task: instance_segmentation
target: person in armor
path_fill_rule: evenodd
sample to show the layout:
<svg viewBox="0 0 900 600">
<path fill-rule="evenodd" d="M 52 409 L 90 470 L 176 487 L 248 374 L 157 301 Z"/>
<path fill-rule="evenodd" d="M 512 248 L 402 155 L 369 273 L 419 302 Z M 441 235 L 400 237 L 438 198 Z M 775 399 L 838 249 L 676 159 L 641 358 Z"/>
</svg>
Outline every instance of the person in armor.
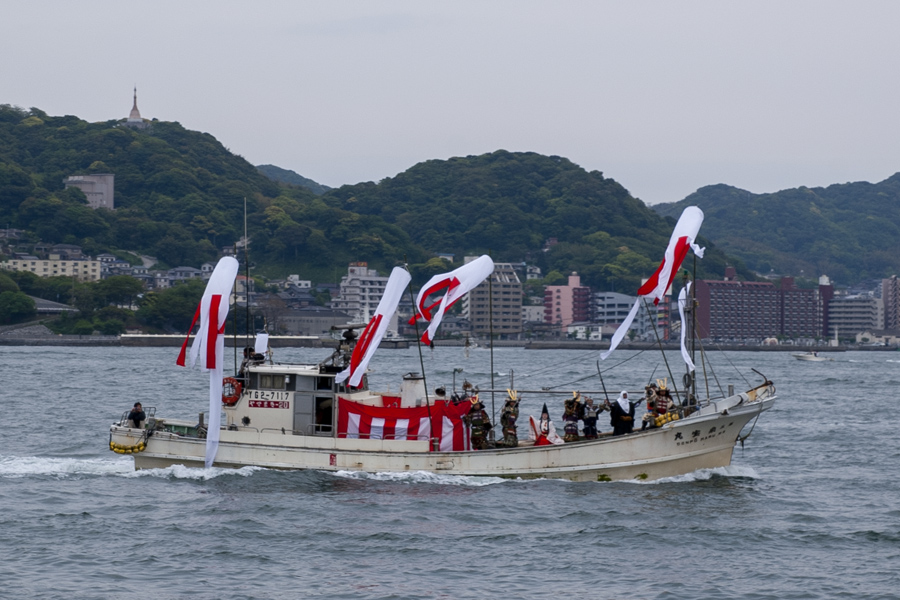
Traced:
<svg viewBox="0 0 900 600">
<path fill-rule="evenodd" d="M 508 390 L 508 398 L 501 412 L 500 417 L 503 435 L 503 440 L 497 444 L 506 447 L 518 447 L 517 428 L 516 424 L 519 414 L 519 407 L 520 399 L 515 390 Z"/>
<path fill-rule="evenodd" d="M 490 447 L 490 442 L 489 435 L 492 428 L 488 415 L 484 409 L 484 406 L 477 395 L 471 397 L 471 408 L 464 418 L 466 424 L 470 427 L 472 448 L 476 450 L 486 449 Z"/>
<path fill-rule="evenodd" d="M 584 406 L 581 401 L 580 392 L 573 392 L 573 397 L 565 401 L 564 410 L 562 417 L 564 424 L 564 441 L 569 442 L 578 441 L 578 421 L 582 419 Z"/>
<path fill-rule="evenodd" d="M 646 401 L 646 411 L 642 418 L 642 431 L 655 426 L 654 423 L 657 415 L 656 408 L 658 397 L 658 387 L 656 383 L 651 383 L 645 387 L 645 395 L 643 399 Z"/>
<path fill-rule="evenodd" d="M 609 405 L 606 403 L 599 403 L 595 406 L 593 399 L 589 397 L 585 399 L 584 408 L 583 425 L 583 431 L 585 439 L 598 439 L 598 434 L 597 423 L 599 415 L 605 410 L 609 410 Z"/>
</svg>

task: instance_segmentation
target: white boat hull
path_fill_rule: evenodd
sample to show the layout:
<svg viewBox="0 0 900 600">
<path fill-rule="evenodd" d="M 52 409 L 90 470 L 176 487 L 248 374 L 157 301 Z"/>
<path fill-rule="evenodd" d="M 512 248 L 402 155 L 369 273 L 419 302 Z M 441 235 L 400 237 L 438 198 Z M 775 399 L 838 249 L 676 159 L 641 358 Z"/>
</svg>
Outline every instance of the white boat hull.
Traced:
<svg viewBox="0 0 900 600">
<path fill-rule="evenodd" d="M 804 361 L 815 362 L 823 362 L 829 360 L 828 358 L 811 354 L 793 354 L 792 356 L 798 360 Z"/>
<path fill-rule="evenodd" d="M 650 480 L 730 465 L 734 446 L 744 426 L 774 403 L 774 388 L 763 389 L 752 402 L 745 393 L 711 405 L 685 419 L 671 422 L 661 427 L 628 435 L 549 446 L 454 452 L 430 451 L 426 441 L 409 441 L 320 437 L 242 430 L 222 430 L 215 466 L 236 468 L 254 466 L 277 469 L 314 469 L 324 471 L 402 472 L 423 471 L 456 475 L 520 478 L 559 478 L 579 481 Z M 157 468 L 179 465 L 203 467 L 206 440 L 157 431 L 147 440 L 146 449 L 133 455 L 136 469 Z M 144 432 L 128 427 L 112 426 L 111 442 L 132 447 Z"/>
</svg>

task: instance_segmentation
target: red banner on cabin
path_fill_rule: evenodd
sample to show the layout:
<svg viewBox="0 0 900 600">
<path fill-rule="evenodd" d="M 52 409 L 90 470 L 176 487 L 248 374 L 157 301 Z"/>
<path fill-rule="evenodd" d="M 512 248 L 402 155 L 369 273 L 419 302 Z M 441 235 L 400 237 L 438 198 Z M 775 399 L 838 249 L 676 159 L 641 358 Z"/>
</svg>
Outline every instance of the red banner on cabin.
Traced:
<svg viewBox="0 0 900 600">
<path fill-rule="evenodd" d="M 438 439 L 438 446 L 441 451 L 459 451 L 472 449 L 469 432 L 462 418 L 472 406 L 467 402 L 456 404 L 444 401 L 436 401 L 430 408 L 431 419 L 429 423 L 429 410 L 426 406 L 405 408 L 383 407 L 364 405 L 340 397 L 338 409 L 338 437 L 354 439 L 420 440 L 426 441 L 433 437 Z"/>
</svg>

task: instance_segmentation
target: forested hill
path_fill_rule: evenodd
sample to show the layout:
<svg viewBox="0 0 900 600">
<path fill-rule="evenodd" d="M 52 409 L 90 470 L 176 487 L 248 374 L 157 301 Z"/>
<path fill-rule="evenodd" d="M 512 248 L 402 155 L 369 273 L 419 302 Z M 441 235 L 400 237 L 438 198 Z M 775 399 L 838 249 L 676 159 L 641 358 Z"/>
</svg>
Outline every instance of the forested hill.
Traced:
<svg viewBox="0 0 900 600">
<path fill-rule="evenodd" d="M 340 187 L 322 197 L 326 203 L 352 212 L 379 217 L 406 230 L 414 242 L 435 253 L 472 254 L 489 253 L 498 261 L 527 261 L 542 267 L 544 274 L 554 270 L 565 275 L 576 270 L 589 285 L 633 293 L 642 278 L 651 275 L 661 258 L 674 223 L 665 221 L 613 180 L 596 171 L 588 172 L 565 158 L 528 153 L 513 153 L 501 150 L 489 154 L 423 162 L 402 173 L 379 182 Z M 726 258 L 713 247 L 700 268 L 707 274 L 723 274 Z M 554 237 L 556 245 L 546 243 Z"/>
<path fill-rule="evenodd" d="M 587 284 L 631 293 L 657 266 L 673 226 L 596 170 L 589 173 L 564 158 L 500 151 L 480 156 L 427 161 L 382 182 L 345 186 L 317 195 L 307 189 L 270 180 L 254 166 L 222 146 L 211 134 L 189 131 L 177 123 L 153 121 L 147 130 L 122 128 L 122 121 L 90 123 L 73 116 L 53 117 L 39 110 L 0 105 L 0 224 L 26 231 L 22 246 L 35 242 L 80 244 L 90 256 L 107 251 L 129 259 L 142 253 L 158 257 L 162 267 L 196 266 L 215 259 L 223 246 L 230 246 L 241 236 L 246 198 L 254 273 L 273 278 L 295 273 L 317 282 L 337 282 L 350 261 L 366 261 L 383 272 L 404 259 L 411 265 L 416 282 L 446 267 L 434 254 L 453 253 L 459 261 L 463 256 L 488 252 L 498 261 L 529 261 L 557 279 L 577 270 Z M 81 190 L 62 188 L 67 175 L 114 173 L 116 210 L 91 210 Z M 716 277 L 724 272 L 725 256 L 712 248 L 700 265 L 701 273 Z"/>
<path fill-rule="evenodd" d="M 320 184 L 291 170 L 281 168 L 274 165 L 260 165 L 256 168 L 270 179 L 274 181 L 302 187 L 306 188 L 316 194 L 322 194 L 331 189 L 330 187 Z"/>
<path fill-rule="evenodd" d="M 771 272 L 812 277 L 826 274 L 840 283 L 849 284 L 870 278 L 880 278 L 900 273 L 900 172 L 879 183 L 859 182 L 833 185 L 823 188 L 795 188 L 768 194 L 755 194 L 726 185 L 706 186 L 679 202 L 653 206 L 662 215 L 677 215 L 686 205 L 697 204 L 706 214 L 702 232 L 727 253 L 741 258 L 747 266 L 761 273 Z"/>
</svg>

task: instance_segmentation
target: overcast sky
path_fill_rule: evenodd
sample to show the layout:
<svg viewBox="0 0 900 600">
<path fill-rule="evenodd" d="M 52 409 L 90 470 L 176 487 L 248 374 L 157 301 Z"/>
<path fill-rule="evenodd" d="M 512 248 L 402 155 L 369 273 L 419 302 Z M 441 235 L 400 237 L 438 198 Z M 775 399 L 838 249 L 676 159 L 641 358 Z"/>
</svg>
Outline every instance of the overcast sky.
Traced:
<svg viewBox="0 0 900 600">
<path fill-rule="evenodd" d="M 647 203 L 677 201 L 704 185 L 726 183 L 759 193 L 804 185 L 812 187 L 852 181 L 880 181 L 900 170 L 900 1 L 567 1 L 253 1 L 4 1 L 0 42 L 0 102 L 95 121 L 128 117 L 135 84 L 142 117 L 179 122 L 187 128 L 207 132 L 254 164 L 274 164 L 330 186 L 389 178 L 421 161 L 505 150 L 557 154 L 614 179 Z"/>
</svg>

